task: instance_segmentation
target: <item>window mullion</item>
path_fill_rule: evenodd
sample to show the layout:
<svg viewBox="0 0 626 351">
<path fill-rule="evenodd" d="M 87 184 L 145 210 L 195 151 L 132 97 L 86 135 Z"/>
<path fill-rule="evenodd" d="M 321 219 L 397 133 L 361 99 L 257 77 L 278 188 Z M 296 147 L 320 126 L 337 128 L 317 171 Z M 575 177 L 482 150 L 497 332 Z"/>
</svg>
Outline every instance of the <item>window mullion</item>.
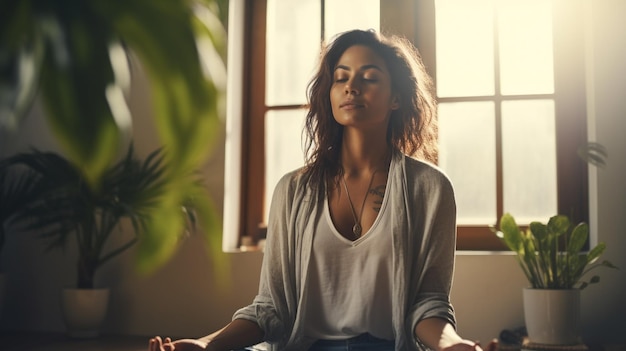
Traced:
<svg viewBox="0 0 626 351">
<path fill-rule="evenodd" d="M 265 86 L 266 16 L 267 0 L 256 0 L 248 2 L 250 11 L 249 18 L 251 23 L 247 35 L 248 41 L 246 46 L 249 48 L 246 65 L 246 75 L 249 83 L 246 88 L 246 94 L 248 103 L 244 108 L 245 123 L 243 132 L 246 145 L 244 149 L 242 175 L 244 182 L 244 187 L 242 203 L 246 204 L 242 209 L 242 236 L 250 236 L 254 239 L 258 237 L 259 224 L 263 222 L 263 208 L 265 172 L 265 157 L 264 150 L 258 145 L 264 145 L 265 125 L 264 119 L 267 108 L 265 104 Z"/>
<path fill-rule="evenodd" d="M 554 33 L 555 38 L 573 38 L 569 40 L 554 40 L 554 61 L 560 63 L 555 68 L 555 113 L 557 134 L 556 138 L 557 144 L 558 205 L 559 213 L 570 216 L 575 223 L 581 221 L 589 222 L 588 173 L 587 164 L 577 156 L 577 149 L 587 141 L 585 86 L 585 77 L 582 70 L 584 66 L 584 47 L 578 39 L 584 37 L 584 26 L 580 26 L 577 20 L 583 17 L 583 6 L 580 2 L 554 1 L 553 15 Z"/>
<path fill-rule="evenodd" d="M 498 11 L 496 7 L 493 12 L 493 27 L 494 43 L 493 47 L 494 53 L 494 88 L 495 94 L 494 98 L 495 136 L 495 140 L 496 144 L 495 148 L 496 170 L 496 219 L 498 223 L 504 212 L 503 169 L 503 153 L 502 149 L 503 145 L 502 138 L 502 101 L 500 73 L 500 51 L 499 38 Z"/>
</svg>

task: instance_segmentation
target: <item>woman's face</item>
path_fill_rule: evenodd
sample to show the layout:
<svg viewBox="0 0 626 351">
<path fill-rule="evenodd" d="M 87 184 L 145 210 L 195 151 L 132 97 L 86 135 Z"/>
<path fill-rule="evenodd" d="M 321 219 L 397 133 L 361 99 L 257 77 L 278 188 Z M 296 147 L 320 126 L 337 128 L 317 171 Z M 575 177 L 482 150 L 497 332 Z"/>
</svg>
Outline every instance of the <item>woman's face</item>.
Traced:
<svg viewBox="0 0 626 351">
<path fill-rule="evenodd" d="M 386 128 L 391 111 L 398 108 L 398 102 L 391 90 L 391 80 L 389 72 L 383 59 L 370 48 L 362 45 L 355 45 L 350 47 L 343 53 L 334 69 L 334 75 L 330 93 L 330 99 L 334 118 L 340 125 L 363 128 Z"/>
</svg>

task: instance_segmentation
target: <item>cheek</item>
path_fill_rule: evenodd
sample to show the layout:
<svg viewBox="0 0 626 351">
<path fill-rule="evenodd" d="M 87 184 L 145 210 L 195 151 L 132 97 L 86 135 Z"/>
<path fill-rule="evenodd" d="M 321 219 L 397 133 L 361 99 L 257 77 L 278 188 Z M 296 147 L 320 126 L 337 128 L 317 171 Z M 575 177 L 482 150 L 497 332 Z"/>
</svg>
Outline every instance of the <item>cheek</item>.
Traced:
<svg viewBox="0 0 626 351">
<path fill-rule="evenodd" d="M 330 89 L 329 94 L 331 98 L 332 99 L 336 98 L 340 96 L 341 96 L 341 92 L 342 92 L 340 88 L 334 84 L 333 85 Z"/>
<path fill-rule="evenodd" d="M 340 93 L 342 92 L 335 88 L 331 88 L 329 95 L 331 106 L 333 110 L 338 107 L 342 100 L 343 95 Z"/>
<path fill-rule="evenodd" d="M 391 94 L 387 90 L 383 89 L 377 89 L 370 92 L 369 100 L 376 103 L 375 104 L 375 105 L 380 106 L 386 106 L 391 104 L 392 98 Z"/>
</svg>

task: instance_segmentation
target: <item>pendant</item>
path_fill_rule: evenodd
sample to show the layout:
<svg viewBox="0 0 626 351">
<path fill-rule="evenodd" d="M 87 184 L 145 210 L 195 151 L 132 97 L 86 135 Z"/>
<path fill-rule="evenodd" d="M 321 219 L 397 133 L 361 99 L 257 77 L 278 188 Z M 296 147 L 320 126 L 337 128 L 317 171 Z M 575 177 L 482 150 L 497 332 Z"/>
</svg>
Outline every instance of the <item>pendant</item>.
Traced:
<svg viewBox="0 0 626 351">
<path fill-rule="evenodd" d="M 355 236 L 360 237 L 361 235 L 362 228 L 360 224 L 358 223 L 357 223 L 353 226 L 352 230 Z"/>
</svg>

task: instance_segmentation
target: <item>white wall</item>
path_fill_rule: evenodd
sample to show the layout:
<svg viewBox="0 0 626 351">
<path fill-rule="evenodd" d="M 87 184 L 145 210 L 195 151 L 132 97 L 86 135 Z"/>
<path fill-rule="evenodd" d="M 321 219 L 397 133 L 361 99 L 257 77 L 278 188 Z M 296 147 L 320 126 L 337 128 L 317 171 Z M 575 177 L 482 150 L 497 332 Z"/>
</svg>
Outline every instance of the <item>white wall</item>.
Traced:
<svg viewBox="0 0 626 351">
<path fill-rule="evenodd" d="M 597 221 L 591 225 L 597 229 L 597 239 L 608 244 L 606 258 L 623 268 L 619 271 L 603 271 L 601 283 L 583 291 L 584 338 L 589 341 L 626 342 L 626 255 L 621 254 L 626 247 L 626 136 L 626 20 L 626 0 L 587 0 L 589 4 L 590 33 L 587 51 L 591 62 L 588 71 L 590 109 L 589 114 L 598 140 L 610 150 L 608 168 L 599 171 L 591 187 L 597 197 Z M 141 277 L 134 272 L 131 251 L 104 267 L 98 277 L 99 285 L 112 287 L 112 307 L 105 327 L 108 333 L 146 335 L 199 336 L 218 328 L 228 321 L 235 309 L 250 302 L 256 291 L 261 257 L 258 253 L 208 255 L 200 235 L 185 239 L 173 260 L 153 275 Z M 74 282 L 74 249 L 42 255 L 42 243 L 29 235 L 10 236 L 0 258 L 0 266 L 6 271 L 8 284 L 0 324 L 0 330 L 30 330 L 63 331 L 59 305 L 59 289 Z M 457 313 L 460 331 L 465 337 L 485 342 L 497 336 L 501 329 L 518 327 L 523 324 L 521 288 L 527 284 L 511 254 L 463 253 L 458 254 L 452 297 Z M 15 136 L 0 132 L 0 157 L 33 144 L 43 148 L 56 148 L 41 118 L 38 108 Z M 140 117 L 135 127 L 135 138 L 140 153 L 146 154 L 157 146 L 148 116 L 145 82 L 134 88 L 131 109 Z M 223 156 L 221 147 L 208 162 L 204 170 L 213 193 L 219 203 L 223 195 Z M 214 272 L 214 259 L 230 266 L 231 281 L 220 279 Z M 121 233 L 115 240 L 124 239 Z"/>
<path fill-rule="evenodd" d="M 606 169 L 597 171 L 597 182 L 590 187 L 596 187 L 597 195 L 597 231 L 598 239 L 607 243 L 608 248 L 606 258 L 618 266 L 621 270 L 602 273 L 603 282 L 584 291 L 583 299 L 583 317 L 585 321 L 585 332 L 588 338 L 626 341 L 626 303 L 623 299 L 626 295 L 626 256 L 623 251 L 626 247 L 626 66 L 626 22 L 623 17 L 626 13 L 626 2 L 622 0 L 594 0 L 592 5 L 588 7 L 591 26 L 591 40 L 588 50 L 588 58 L 590 62 L 588 69 L 588 99 L 591 103 L 590 117 L 596 128 L 596 140 L 604 144 L 610 153 Z"/>
</svg>

